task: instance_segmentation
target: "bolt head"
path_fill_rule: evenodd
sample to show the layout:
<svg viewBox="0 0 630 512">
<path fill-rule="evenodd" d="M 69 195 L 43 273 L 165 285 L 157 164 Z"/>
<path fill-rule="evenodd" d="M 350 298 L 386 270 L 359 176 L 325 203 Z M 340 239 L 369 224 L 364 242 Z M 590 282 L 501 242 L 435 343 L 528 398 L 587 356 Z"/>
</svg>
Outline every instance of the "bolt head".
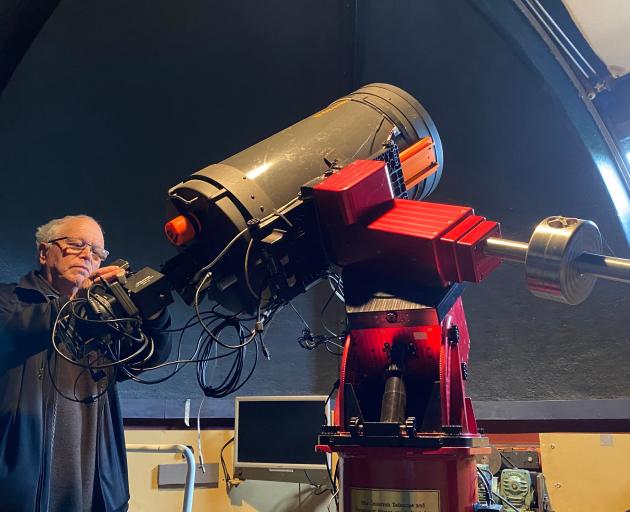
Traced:
<svg viewBox="0 0 630 512">
<path fill-rule="evenodd" d="M 386 313 L 386 321 L 389 323 L 396 323 L 398 319 L 398 316 L 396 312 L 392 311 Z"/>
<path fill-rule="evenodd" d="M 450 343 L 454 345 L 460 342 L 460 333 L 459 329 L 457 325 L 454 325 L 448 329 L 448 339 Z"/>
</svg>

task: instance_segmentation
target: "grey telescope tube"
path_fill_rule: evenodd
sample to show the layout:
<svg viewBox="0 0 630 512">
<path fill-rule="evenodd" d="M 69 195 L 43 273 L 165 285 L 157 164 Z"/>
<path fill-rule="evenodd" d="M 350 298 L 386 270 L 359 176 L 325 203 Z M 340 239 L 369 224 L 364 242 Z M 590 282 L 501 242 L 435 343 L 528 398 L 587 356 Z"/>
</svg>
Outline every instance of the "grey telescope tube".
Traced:
<svg viewBox="0 0 630 512">
<path fill-rule="evenodd" d="M 388 84 L 370 84 L 337 100 L 313 115 L 217 164 L 211 165 L 193 174 L 169 191 L 170 201 L 176 209 L 171 214 L 193 212 L 200 221 L 202 233 L 206 224 L 216 226 L 217 216 L 227 216 L 233 225 L 233 234 L 238 233 L 249 219 L 266 215 L 288 203 L 297 196 L 302 185 L 323 174 L 328 168 L 327 161 L 343 167 L 355 160 L 369 158 L 382 148 L 382 144 L 391 137 L 402 151 L 425 136 L 431 136 L 434 141 L 439 168 L 413 191 L 413 198 L 422 199 L 432 192 L 440 181 L 443 159 L 441 142 L 435 126 L 429 115 L 415 98 L 403 90 Z M 211 205 L 200 202 L 195 206 L 190 201 L 200 197 L 215 204 L 222 211 L 216 212 Z M 231 205 L 227 206 L 224 197 L 228 197 Z"/>
<path fill-rule="evenodd" d="M 238 234 L 247 230 L 247 221 L 266 217 L 298 199 L 302 186 L 323 175 L 333 165 L 340 168 L 356 160 L 372 158 L 383 149 L 383 144 L 390 140 L 402 151 L 428 135 L 433 139 L 438 170 L 408 192 L 411 199 L 422 199 L 434 190 L 440 179 L 443 162 L 442 146 L 437 130 L 429 115 L 415 98 L 395 86 L 377 83 L 365 86 L 335 101 L 315 114 L 220 162 L 197 171 L 169 190 L 167 208 L 170 219 L 182 214 L 195 222 L 195 237 L 188 246 L 180 247 L 180 259 L 166 266 L 168 278 L 178 283 L 195 282 L 195 275 L 186 275 L 182 269 L 203 267 Z M 243 262 L 249 241 L 249 233 L 245 233 L 230 249 L 230 253 L 217 265 L 214 281 L 222 303 L 230 302 L 239 308 L 245 297 L 255 295 L 244 287 Z M 229 301 L 228 292 L 239 295 L 236 301 Z M 250 259 L 255 267 L 257 255 L 253 252 Z"/>
</svg>

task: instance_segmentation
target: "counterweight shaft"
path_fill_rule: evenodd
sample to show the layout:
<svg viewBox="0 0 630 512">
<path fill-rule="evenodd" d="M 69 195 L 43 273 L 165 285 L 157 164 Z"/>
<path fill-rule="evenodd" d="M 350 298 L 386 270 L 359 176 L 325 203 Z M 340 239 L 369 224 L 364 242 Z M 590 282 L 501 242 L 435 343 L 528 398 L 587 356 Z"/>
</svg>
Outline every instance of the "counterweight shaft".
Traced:
<svg viewBox="0 0 630 512">
<path fill-rule="evenodd" d="M 581 274 L 587 274 L 598 278 L 628 283 L 630 283 L 630 259 L 626 259 L 587 252 L 583 252 L 574 259 L 565 263 L 573 268 Z M 529 243 L 497 238 L 489 238 L 486 242 L 483 250 L 485 254 L 495 256 L 501 259 L 525 264 L 529 247 Z"/>
</svg>

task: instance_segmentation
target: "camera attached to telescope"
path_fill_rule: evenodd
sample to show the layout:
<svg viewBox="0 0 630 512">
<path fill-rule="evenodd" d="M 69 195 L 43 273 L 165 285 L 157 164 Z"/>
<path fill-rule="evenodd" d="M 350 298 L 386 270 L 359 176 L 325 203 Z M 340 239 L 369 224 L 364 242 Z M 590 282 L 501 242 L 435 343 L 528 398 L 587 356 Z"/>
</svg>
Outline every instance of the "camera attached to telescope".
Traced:
<svg viewBox="0 0 630 512">
<path fill-rule="evenodd" d="M 87 296 L 87 300 L 92 313 L 97 317 L 102 319 L 123 317 L 148 319 L 153 317 L 173 302 L 171 291 L 171 285 L 163 274 L 149 267 L 145 267 L 137 272 L 129 272 L 129 262 L 119 259 L 111 264 L 122 268 L 125 272 L 112 283 L 96 282 Z"/>
<path fill-rule="evenodd" d="M 60 328 L 56 331 L 76 358 L 80 358 L 95 345 L 108 346 L 123 339 L 126 345 L 133 346 L 135 342 L 144 343 L 145 337 L 142 332 L 142 326 L 145 321 L 157 317 L 161 311 L 173 302 L 170 284 L 163 274 L 149 267 L 145 267 L 136 272 L 132 272 L 127 261 L 119 259 L 113 262 L 112 266 L 118 266 L 123 270 L 113 283 L 98 279 L 93 285 L 63 307 L 59 318 Z"/>
</svg>

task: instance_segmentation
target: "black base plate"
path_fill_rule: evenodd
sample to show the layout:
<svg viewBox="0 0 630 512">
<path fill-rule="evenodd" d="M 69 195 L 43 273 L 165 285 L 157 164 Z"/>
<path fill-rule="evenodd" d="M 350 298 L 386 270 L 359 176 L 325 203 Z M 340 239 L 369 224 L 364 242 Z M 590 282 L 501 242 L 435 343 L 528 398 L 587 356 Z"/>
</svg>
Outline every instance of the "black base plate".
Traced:
<svg viewBox="0 0 630 512">
<path fill-rule="evenodd" d="M 468 448 L 481 447 L 488 446 L 488 440 L 484 437 L 458 436 L 452 436 L 436 434 L 424 434 L 411 437 L 401 436 L 365 436 L 357 435 L 353 436 L 345 434 L 323 434 L 318 436 L 318 444 L 333 447 L 348 447 L 352 446 L 367 447 L 391 447 L 414 448 L 437 449 L 445 447 Z"/>
</svg>

